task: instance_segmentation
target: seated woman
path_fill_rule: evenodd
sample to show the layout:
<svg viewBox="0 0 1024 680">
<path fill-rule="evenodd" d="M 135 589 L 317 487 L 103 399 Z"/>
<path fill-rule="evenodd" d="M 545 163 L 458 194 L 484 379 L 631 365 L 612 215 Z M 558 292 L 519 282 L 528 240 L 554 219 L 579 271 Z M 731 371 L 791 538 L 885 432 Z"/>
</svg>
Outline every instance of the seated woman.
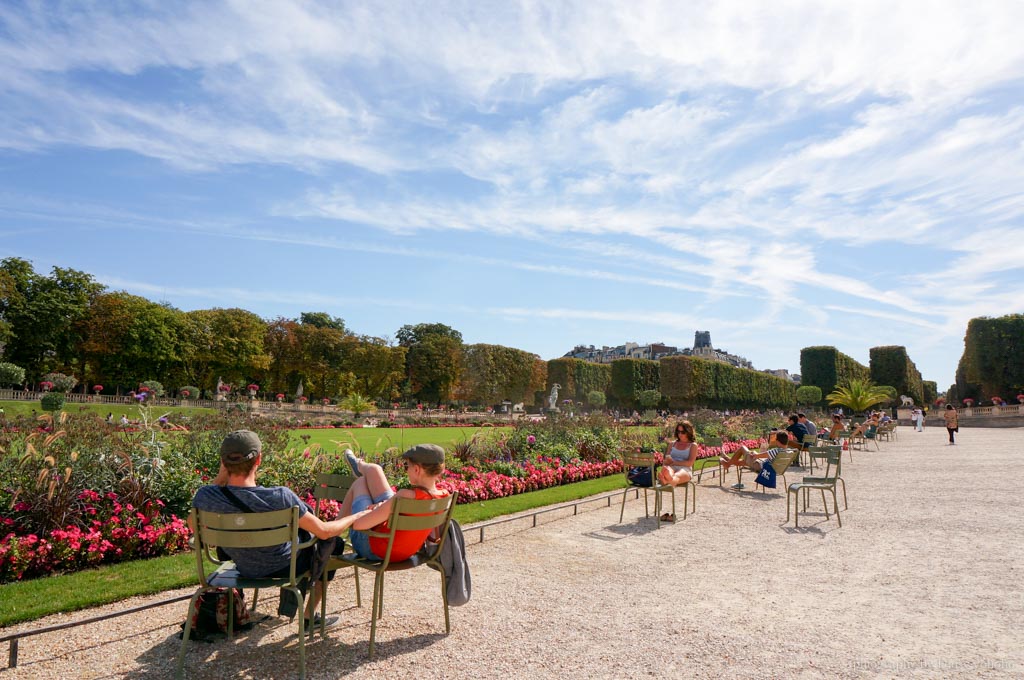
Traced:
<svg viewBox="0 0 1024 680">
<path fill-rule="evenodd" d="M 880 413 L 874 412 L 862 423 L 856 424 L 851 436 L 855 437 L 862 436 L 867 431 L 869 427 L 874 427 L 876 430 L 880 420 Z"/>
<path fill-rule="evenodd" d="M 435 486 L 444 470 L 444 449 L 433 444 L 419 444 L 402 453 L 407 474 L 412 488 L 394 492 L 381 466 L 363 461 L 348 450 L 344 454 L 353 472 L 358 478 L 349 489 L 341 507 L 340 517 L 372 508 L 373 509 L 354 523 L 350 532 L 350 541 L 357 554 L 364 559 L 383 559 L 387 551 L 387 539 L 368 536 L 367 530 L 383 533 L 389 532 L 387 520 L 391 514 L 394 497 L 424 500 L 447 497 L 450 493 Z M 430 536 L 432 529 L 401 532 L 396 535 L 391 554 L 391 562 L 404 561 L 417 552 Z"/>
<path fill-rule="evenodd" d="M 669 445 L 664 455 L 663 465 L 658 472 L 658 481 L 664 485 L 675 486 L 688 483 L 692 479 L 693 469 L 698 453 L 698 446 L 695 441 L 695 431 L 691 421 L 685 420 L 678 423 L 675 430 L 676 440 Z M 661 516 L 662 521 L 672 521 L 675 519 L 669 512 Z"/>
</svg>

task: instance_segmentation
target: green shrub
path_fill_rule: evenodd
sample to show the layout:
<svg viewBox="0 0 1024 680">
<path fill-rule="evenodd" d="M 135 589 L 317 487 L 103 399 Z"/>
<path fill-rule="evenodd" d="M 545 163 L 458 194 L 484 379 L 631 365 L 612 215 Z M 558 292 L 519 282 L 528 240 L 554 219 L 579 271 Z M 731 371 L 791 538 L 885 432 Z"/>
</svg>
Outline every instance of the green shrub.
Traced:
<svg viewBox="0 0 1024 680">
<path fill-rule="evenodd" d="M 51 412 L 61 410 L 65 403 L 65 397 L 63 393 L 51 392 L 44 395 L 41 399 L 41 408 L 45 411 Z"/>
<path fill-rule="evenodd" d="M 18 366 L 12 363 L 6 362 L 0 362 L 0 386 L 11 386 L 23 384 L 25 379 L 25 369 Z"/>
</svg>

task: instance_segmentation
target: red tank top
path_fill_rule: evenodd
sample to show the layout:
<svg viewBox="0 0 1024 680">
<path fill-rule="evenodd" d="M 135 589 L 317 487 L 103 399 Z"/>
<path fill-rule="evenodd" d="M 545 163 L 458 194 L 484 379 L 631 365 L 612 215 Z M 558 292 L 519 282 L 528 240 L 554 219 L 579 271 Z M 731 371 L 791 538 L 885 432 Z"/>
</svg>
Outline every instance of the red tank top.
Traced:
<svg viewBox="0 0 1024 680">
<path fill-rule="evenodd" d="M 392 550 L 391 562 L 397 562 L 407 560 L 421 548 L 430 533 L 431 529 L 421 530 L 400 530 L 396 533 Z M 370 536 L 369 543 L 372 552 L 378 557 L 383 559 L 387 551 L 388 539 Z M 417 500 L 428 500 L 449 496 L 448 492 L 444 490 L 439 490 L 439 496 L 433 496 L 423 489 L 417 488 L 414 493 Z M 387 522 L 383 522 L 372 530 L 376 532 L 388 533 L 390 529 Z"/>
</svg>

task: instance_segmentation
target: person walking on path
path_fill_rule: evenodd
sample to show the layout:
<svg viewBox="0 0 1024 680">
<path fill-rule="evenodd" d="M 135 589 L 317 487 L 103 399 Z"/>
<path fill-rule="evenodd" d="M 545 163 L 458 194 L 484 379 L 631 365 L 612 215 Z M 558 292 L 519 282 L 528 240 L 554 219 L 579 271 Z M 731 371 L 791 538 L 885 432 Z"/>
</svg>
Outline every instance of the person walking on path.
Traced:
<svg viewBox="0 0 1024 680">
<path fill-rule="evenodd" d="M 947 404 L 946 409 L 943 415 L 946 427 L 949 437 L 949 445 L 956 445 L 954 433 L 958 432 L 958 412 L 952 404 Z"/>
</svg>

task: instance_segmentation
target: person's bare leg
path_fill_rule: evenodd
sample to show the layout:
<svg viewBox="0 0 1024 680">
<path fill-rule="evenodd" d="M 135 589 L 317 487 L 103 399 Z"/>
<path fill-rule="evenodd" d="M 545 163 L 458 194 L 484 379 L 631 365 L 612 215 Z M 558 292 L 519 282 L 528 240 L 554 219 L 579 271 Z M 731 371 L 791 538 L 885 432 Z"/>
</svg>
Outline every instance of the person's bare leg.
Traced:
<svg viewBox="0 0 1024 680">
<path fill-rule="evenodd" d="M 685 467 L 677 471 L 670 473 L 668 480 L 669 485 L 676 486 L 688 483 L 692 477 L 692 475 Z"/>
<path fill-rule="evenodd" d="M 381 466 L 356 457 L 358 468 L 360 474 L 350 491 L 356 488 L 356 485 L 362 482 L 366 490 L 356 494 L 364 493 L 374 499 L 391 490 L 391 486 Z"/>
<path fill-rule="evenodd" d="M 318 579 L 314 584 L 313 593 L 309 598 L 305 610 L 305 616 L 306 620 L 312 622 L 316 609 L 320 604 L 324 594 L 322 586 L 322 581 Z"/>
<path fill-rule="evenodd" d="M 367 486 L 366 481 L 364 477 L 358 477 L 348 490 L 343 500 L 339 514 L 340 518 L 352 514 L 352 506 L 354 498 L 360 495 L 370 495 Z"/>
<path fill-rule="evenodd" d="M 721 458 L 723 468 L 727 470 L 731 467 L 740 463 L 741 459 L 743 459 L 745 455 L 750 453 L 749 449 L 745 446 L 741 445 L 726 461 Z"/>
</svg>

